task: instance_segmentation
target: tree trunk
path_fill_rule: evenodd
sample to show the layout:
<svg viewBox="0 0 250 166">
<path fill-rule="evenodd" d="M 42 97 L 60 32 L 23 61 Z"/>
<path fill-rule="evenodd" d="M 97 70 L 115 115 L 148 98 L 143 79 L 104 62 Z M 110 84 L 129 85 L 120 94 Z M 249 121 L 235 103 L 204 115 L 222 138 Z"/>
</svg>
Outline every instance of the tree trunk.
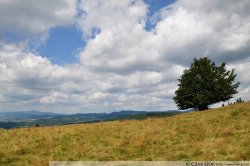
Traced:
<svg viewBox="0 0 250 166">
<path fill-rule="evenodd" d="M 208 106 L 202 106 L 198 108 L 200 112 L 201 111 L 208 110 Z"/>
</svg>

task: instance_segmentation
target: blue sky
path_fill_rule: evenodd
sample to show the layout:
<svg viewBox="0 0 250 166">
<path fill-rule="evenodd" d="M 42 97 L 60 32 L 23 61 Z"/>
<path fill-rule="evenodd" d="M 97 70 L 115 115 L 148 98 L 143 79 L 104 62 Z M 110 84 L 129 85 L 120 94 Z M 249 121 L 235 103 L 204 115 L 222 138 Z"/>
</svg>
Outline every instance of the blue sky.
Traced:
<svg viewBox="0 0 250 166">
<path fill-rule="evenodd" d="M 0 111 L 22 111 L 33 110 L 68 113 L 105 112 L 124 110 L 144 110 L 153 111 L 178 109 L 173 100 L 180 75 L 188 68 L 193 59 L 207 56 L 218 64 L 226 61 L 228 69 L 234 69 L 237 74 L 236 80 L 241 82 L 238 93 L 235 97 L 241 97 L 246 100 L 250 100 L 250 77 L 246 71 L 250 70 L 250 4 L 247 0 L 237 1 L 230 1 L 226 0 L 214 1 L 207 0 L 199 1 L 181 0 L 175 1 L 169 0 L 54 0 L 49 2 L 45 0 L 34 1 L 29 0 L 25 3 L 18 0 L 0 1 Z"/>
<path fill-rule="evenodd" d="M 146 0 L 144 1 L 148 4 L 149 8 L 149 13 L 153 14 L 154 13 L 160 9 L 172 4 L 173 2 L 174 4 L 175 0 Z"/>
<path fill-rule="evenodd" d="M 78 49 L 80 49 L 84 47 L 86 43 L 83 39 L 82 37 L 82 33 L 74 26 L 67 26 L 65 27 L 57 27 L 50 29 L 48 39 L 36 50 L 38 51 L 40 55 L 45 56 L 49 59 L 54 63 L 62 65 L 69 63 L 74 63 L 78 61 L 77 53 Z"/>
</svg>

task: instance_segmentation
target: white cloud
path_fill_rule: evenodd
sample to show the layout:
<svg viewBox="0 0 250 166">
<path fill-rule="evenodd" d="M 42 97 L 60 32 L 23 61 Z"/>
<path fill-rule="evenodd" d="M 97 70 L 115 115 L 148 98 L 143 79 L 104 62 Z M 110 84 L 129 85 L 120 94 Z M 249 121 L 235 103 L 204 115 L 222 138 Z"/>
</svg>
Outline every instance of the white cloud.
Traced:
<svg viewBox="0 0 250 166">
<path fill-rule="evenodd" d="M 64 104 L 70 103 L 69 98 L 76 95 L 81 95 L 82 92 L 86 91 L 85 87 L 83 86 L 84 82 L 83 67 L 76 64 L 74 65 L 64 66 L 64 67 L 52 64 L 48 59 L 34 54 L 29 52 L 25 52 L 21 50 L 17 47 L 8 45 L 0 51 L 0 62 L 1 66 L 0 71 L 1 99 L 3 105 L 9 104 L 11 108 L 12 107 L 11 103 L 14 103 L 22 105 L 28 105 L 32 110 L 32 107 L 36 108 L 36 106 L 45 103 L 66 103 Z M 50 108 L 48 106 L 47 110 Z"/>
<path fill-rule="evenodd" d="M 121 31 L 123 27 L 130 28 L 135 25 L 132 24 L 137 22 L 144 23 L 144 18 L 145 20 L 147 10 L 147 6 L 144 4 L 142 0 L 122 0 L 124 1 L 110 0 L 109 1 L 103 0 L 94 1 L 90 0 L 83 0 L 83 2 L 82 0 L 79 8 L 84 12 L 84 13 L 79 21 L 80 25 L 84 32 L 86 36 L 87 36 L 91 35 L 93 28 L 100 28 L 103 30 L 113 29 L 113 30 L 121 28 Z"/>
<path fill-rule="evenodd" d="M 27 0 L 23 1 L 17 0 L 0 0 L 0 36 L 7 32 L 20 36 L 16 39 L 23 40 L 27 38 L 32 38 L 45 39 L 47 35 L 48 30 L 53 27 L 58 26 L 62 26 L 74 23 L 74 18 L 77 13 L 77 0 L 52 0 L 54 1 L 42 0 L 37 1 L 35 0 Z"/>
<path fill-rule="evenodd" d="M 241 34 L 237 35 L 239 34 L 234 34 L 228 37 L 224 37 L 226 38 L 222 39 L 221 49 L 231 51 L 237 50 L 242 48 L 246 47 L 250 38 L 248 35 Z"/>
<path fill-rule="evenodd" d="M 236 62 L 238 63 L 233 63 L 229 65 L 228 66 L 229 69 L 235 69 L 235 73 L 237 73 L 237 78 L 236 78 L 241 84 L 239 90 L 240 93 L 239 93 L 235 96 L 240 97 L 244 99 L 249 100 L 250 100 L 250 95 L 249 97 L 250 91 L 250 79 L 248 71 L 250 70 L 250 56 L 249 58 Z"/>
<path fill-rule="evenodd" d="M 150 31 L 145 31 L 146 11 L 139 12 L 134 15 L 128 14 L 132 5 L 127 1 L 122 3 L 110 1 L 97 1 L 89 3 L 87 0 L 82 4 L 81 9 L 85 11 L 83 19 L 79 22 L 84 34 L 88 34 L 95 28 L 99 29 L 99 33 L 96 33 L 94 37 L 89 39 L 86 48 L 80 53 L 81 62 L 89 71 L 97 75 L 101 74 L 105 77 L 111 77 L 110 74 L 117 75 L 123 80 L 129 80 L 129 82 L 123 84 L 119 87 L 109 88 L 110 91 L 119 92 L 123 92 L 127 90 L 129 94 L 139 94 L 143 92 L 147 95 L 164 96 L 163 93 L 169 98 L 173 97 L 177 79 L 185 68 L 190 64 L 194 57 L 208 56 L 219 63 L 223 61 L 230 63 L 243 59 L 249 56 L 250 18 L 248 14 L 248 5 L 246 1 L 234 2 L 236 1 L 224 2 L 212 2 L 208 1 L 196 2 L 192 2 L 185 0 L 179 0 L 170 7 L 162 8 L 157 15 L 161 18 L 155 24 L 155 28 Z M 145 5 L 140 1 L 135 1 L 139 3 L 132 8 L 139 11 L 146 10 Z M 118 81 L 114 78 L 109 81 L 111 85 Z M 160 88 L 160 92 L 155 92 L 158 87 L 166 87 L 166 90 Z M 150 77 L 152 73 L 157 73 L 157 78 Z M 154 81 L 153 88 L 147 88 Z M 172 85 L 171 90 L 167 89 Z"/>
<path fill-rule="evenodd" d="M 76 64 L 61 66 L 51 63 L 48 59 L 33 53 L 25 51 L 25 41 L 12 44 L 1 43 L 0 54 L 0 100 L 3 109 L 12 110 L 20 107 L 24 109 L 34 109 L 50 111 L 75 112 L 94 111 L 106 111 L 127 109 L 150 110 L 164 110 L 176 108 L 172 99 L 177 86 L 177 80 L 183 70 L 189 66 L 194 57 L 206 56 L 219 63 L 224 61 L 229 63 L 229 68 L 235 68 L 238 75 L 237 79 L 242 82 L 239 95 L 249 99 L 250 79 L 245 71 L 249 70 L 250 44 L 250 21 L 249 4 L 248 0 L 235 1 L 231 0 L 227 1 L 195 1 L 181 0 L 177 1 L 169 7 L 161 9 L 156 14 L 159 18 L 151 30 L 145 30 L 146 21 L 151 20 L 147 14 L 147 5 L 141 0 L 126 0 L 122 1 L 112 0 L 87 0 L 81 1 L 78 8 L 84 13 L 74 22 L 76 11 L 76 1 L 55 1 L 51 2 L 43 1 L 35 2 L 30 0 L 29 5 L 14 1 L 0 1 L 0 6 L 7 5 L 13 10 L 19 6 L 17 12 L 20 16 L 17 20 L 15 13 L 0 9 L 0 33 L 6 32 L 6 27 L 14 26 L 13 31 L 20 33 L 24 32 L 36 36 L 44 35 L 51 28 L 55 26 L 62 26 L 71 23 L 76 23 L 82 31 L 87 43 L 79 54 L 80 62 Z"/>
<path fill-rule="evenodd" d="M 80 26 L 85 34 L 89 34 L 92 29 L 96 28 L 100 29 L 100 33 L 96 35 L 93 40 L 90 39 L 86 47 L 80 56 L 82 64 L 89 68 L 98 72 L 106 72 L 129 73 L 137 69 L 142 71 L 146 68 L 151 68 L 152 60 L 154 60 L 157 55 L 152 47 L 153 41 L 149 33 L 144 30 L 145 19 L 147 13 L 146 6 L 143 2 L 138 0 L 136 1 L 127 0 L 125 1 L 83 1 L 81 8 L 86 12 L 80 22 Z M 148 46 L 149 47 L 144 49 L 144 46 Z M 139 67 L 139 62 L 142 65 Z"/>
</svg>

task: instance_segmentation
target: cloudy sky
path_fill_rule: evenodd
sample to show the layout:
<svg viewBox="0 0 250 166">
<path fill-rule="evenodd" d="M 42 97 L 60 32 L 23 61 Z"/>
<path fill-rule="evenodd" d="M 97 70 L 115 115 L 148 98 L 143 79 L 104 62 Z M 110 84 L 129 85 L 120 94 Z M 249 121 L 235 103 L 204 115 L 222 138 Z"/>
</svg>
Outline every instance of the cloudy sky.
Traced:
<svg viewBox="0 0 250 166">
<path fill-rule="evenodd" d="M 202 0 L 198 1 L 182 0 L 64 0 L 0 0 L 0 111 L 17 111 L 34 110 L 69 113 L 82 112 L 108 112 L 128 109 L 139 110 L 162 110 L 177 109 L 172 99 L 177 86 L 177 80 L 185 68 L 189 67 L 194 57 L 202 57 L 207 56 L 218 64 L 225 61 L 229 69 L 235 68 L 237 75 L 237 80 L 241 82 L 239 93 L 235 96 L 250 100 L 250 0 Z"/>
</svg>

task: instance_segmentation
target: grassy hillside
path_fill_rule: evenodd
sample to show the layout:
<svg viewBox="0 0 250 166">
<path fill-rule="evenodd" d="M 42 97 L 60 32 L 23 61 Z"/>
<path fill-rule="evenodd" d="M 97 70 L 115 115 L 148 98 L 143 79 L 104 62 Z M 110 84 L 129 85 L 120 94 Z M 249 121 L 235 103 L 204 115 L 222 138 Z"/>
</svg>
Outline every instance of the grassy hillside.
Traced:
<svg viewBox="0 0 250 166">
<path fill-rule="evenodd" d="M 222 108 L 200 112 L 193 112 L 170 117 L 156 118 L 149 118 L 145 120 L 128 120 L 90 124 L 85 124 L 61 126 L 0 130 L 0 165 L 48 165 L 48 160 L 250 160 L 250 103 L 242 103 Z"/>
</svg>

